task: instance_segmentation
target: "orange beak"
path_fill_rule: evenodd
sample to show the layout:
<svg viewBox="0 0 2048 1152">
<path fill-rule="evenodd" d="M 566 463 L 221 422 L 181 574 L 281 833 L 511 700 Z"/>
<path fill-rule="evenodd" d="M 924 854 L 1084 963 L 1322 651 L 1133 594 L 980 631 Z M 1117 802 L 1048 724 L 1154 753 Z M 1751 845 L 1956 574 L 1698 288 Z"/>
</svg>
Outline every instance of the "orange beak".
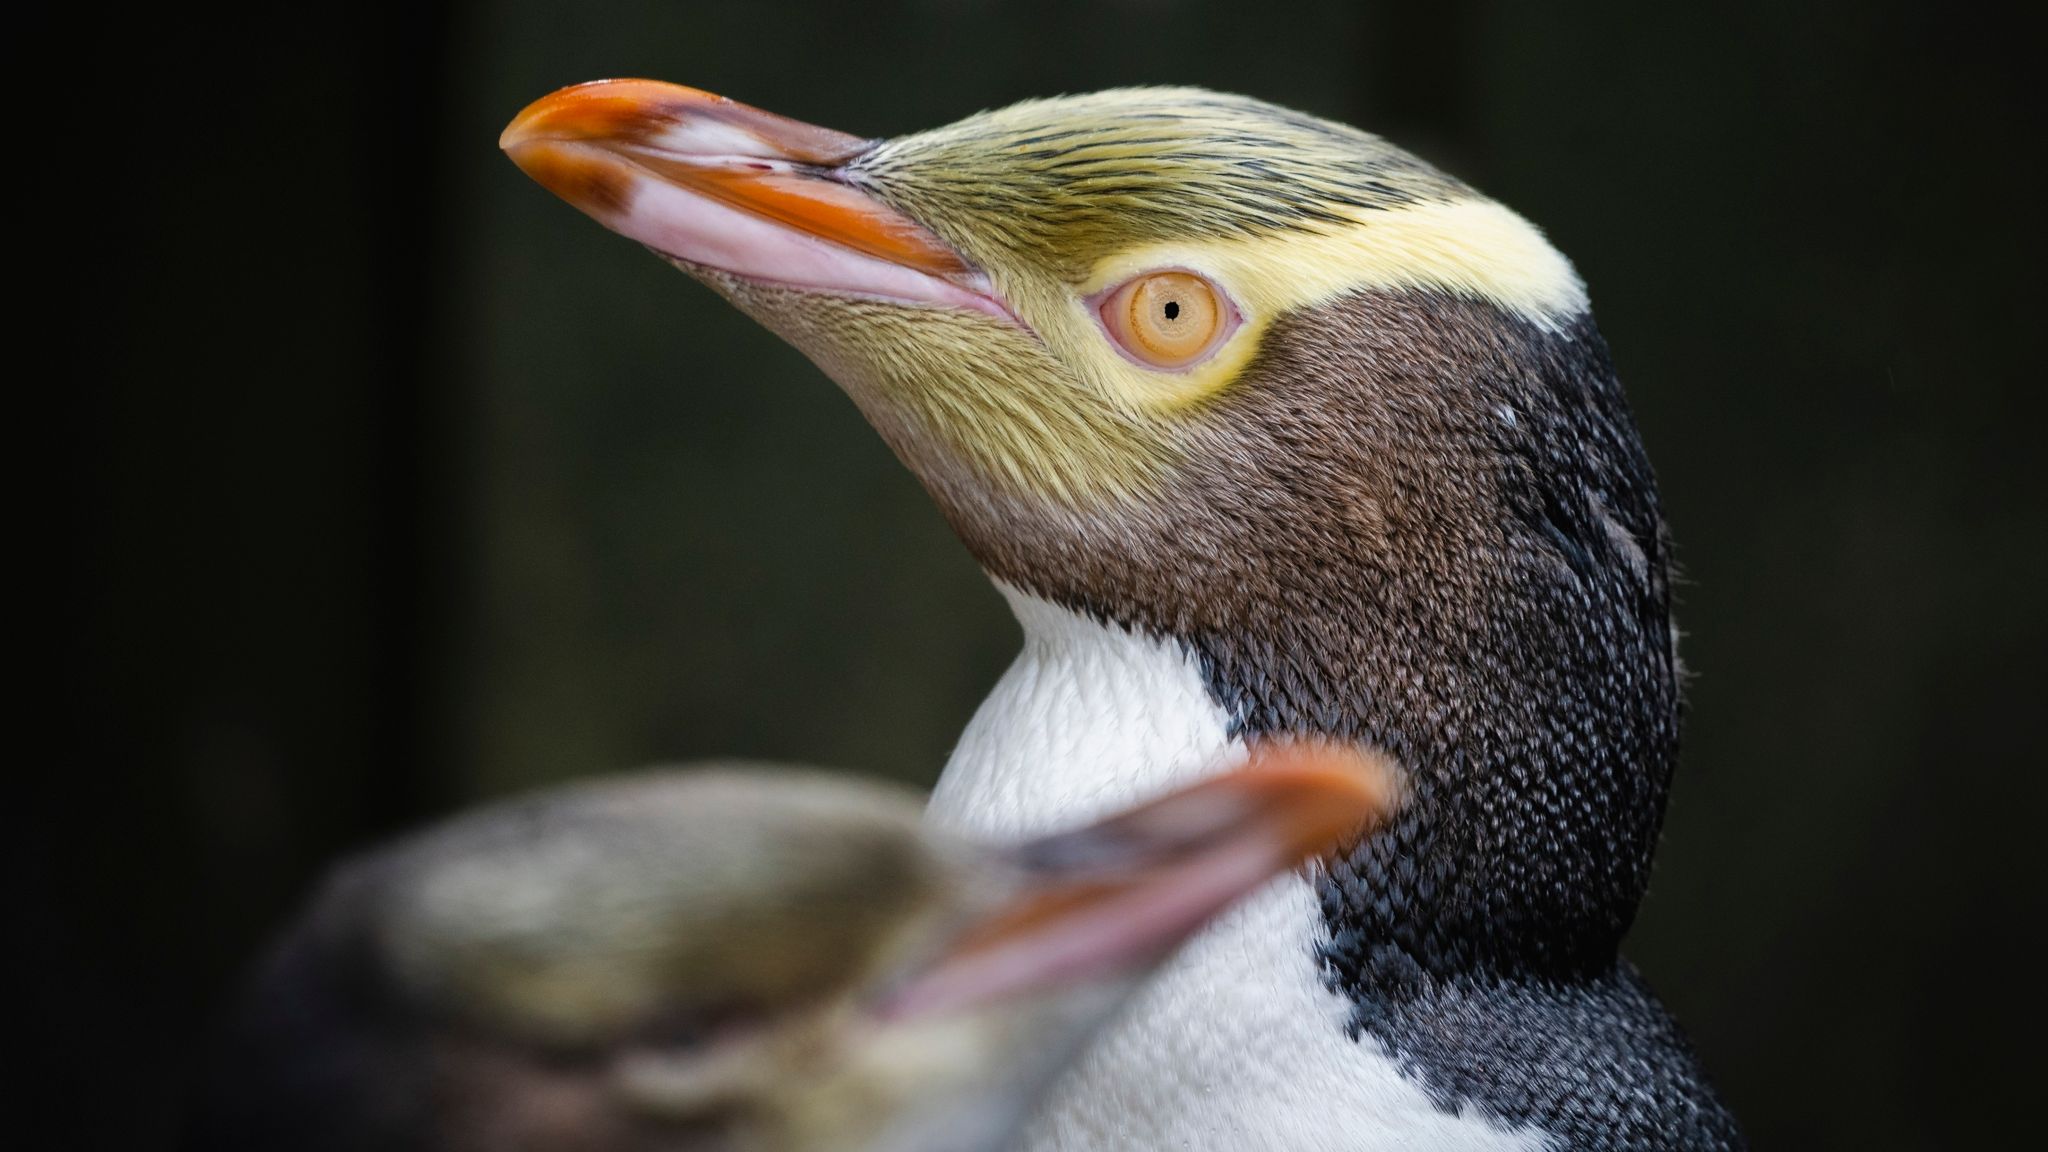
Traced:
<svg viewBox="0 0 2048 1152">
<path fill-rule="evenodd" d="M 1203 924 L 1277 875 L 1343 845 L 1387 820 L 1399 803 L 1403 786 L 1394 763 L 1378 754 L 1325 744 L 1292 744 L 1260 749 L 1243 769 L 1210 778 L 1092 825 L 1023 844 L 1012 853 L 1028 877 L 1016 895 L 954 938 L 935 960 L 898 987 L 883 1011 L 896 1017 L 959 1011 L 1037 991 L 1144 972 L 1168 956 Z"/>
<path fill-rule="evenodd" d="M 991 296 L 986 279 L 932 231 L 863 190 L 846 166 L 878 143 L 789 119 L 695 89 L 648 80 L 612 80 L 566 87 L 526 107 L 501 135 L 500 146 L 534 180 L 608 227 L 688 267 L 807 290 L 980 311 L 1008 320 L 1008 311 Z"/>
</svg>

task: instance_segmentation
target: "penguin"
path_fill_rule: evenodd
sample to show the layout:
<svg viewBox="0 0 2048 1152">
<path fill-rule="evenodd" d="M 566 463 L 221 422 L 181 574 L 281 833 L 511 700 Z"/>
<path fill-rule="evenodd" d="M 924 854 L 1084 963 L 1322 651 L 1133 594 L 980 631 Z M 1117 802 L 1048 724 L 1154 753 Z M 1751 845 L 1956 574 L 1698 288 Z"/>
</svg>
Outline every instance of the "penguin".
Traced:
<svg viewBox="0 0 2048 1152">
<path fill-rule="evenodd" d="M 921 798 L 906 790 L 816 770 L 730 765 L 649 771 L 574 784 L 470 811 L 337 867 L 251 983 L 191 1146 L 245 1152 L 572 1152 L 997 1152 L 1055 1073 L 1179 942 L 1230 902 L 1392 811 L 1402 784 L 1389 761 L 1303 745 L 1094 823 L 1015 844 L 977 844 L 921 827 Z"/>
<path fill-rule="evenodd" d="M 1022 622 L 1023 651 L 969 723 L 933 793 L 933 825 L 980 835 L 1021 835 L 1230 767 L 1267 740 L 1307 736 L 1385 752 L 1410 773 L 1410 803 L 1317 875 L 1281 880 L 1197 938 L 1063 1079 L 1020 1145 L 1029 1149 L 1732 1149 L 1743 1141 L 1679 1027 L 1618 949 L 1644 893 L 1678 751 L 1681 675 L 1670 603 L 1670 542 L 1652 472 L 1580 276 L 1534 225 L 1468 185 L 1370 133 L 1252 99 L 1191 88 L 1133 88 L 1025 102 L 896 139 L 860 139 L 674 84 L 614 80 L 558 91 L 521 111 L 500 140 L 513 162 L 547 189 L 710 287 L 803 352 L 840 386 L 929 493 Z"/>
</svg>

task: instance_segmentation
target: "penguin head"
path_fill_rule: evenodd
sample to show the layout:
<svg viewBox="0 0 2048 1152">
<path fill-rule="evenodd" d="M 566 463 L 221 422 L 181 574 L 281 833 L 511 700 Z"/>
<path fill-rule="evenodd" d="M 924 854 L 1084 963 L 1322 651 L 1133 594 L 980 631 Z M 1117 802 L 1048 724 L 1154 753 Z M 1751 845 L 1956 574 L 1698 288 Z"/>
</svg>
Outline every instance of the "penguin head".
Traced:
<svg viewBox="0 0 2048 1152">
<path fill-rule="evenodd" d="M 686 88 L 625 80 L 564 89 L 516 118 L 502 144 L 529 174 L 609 227 L 647 245 L 789 340 L 837 381 L 925 485 L 980 563 L 1004 585 L 1129 630 L 1174 641 L 1192 655 L 1236 734 L 1314 734 L 1388 749 L 1417 776 L 1415 803 L 1356 863 L 1408 923 L 1397 933 L 1425 969 L 1506 960 L 1566 967 L 1609 962 L 1643 890 L 1676 749 L 1679 683 L 1669 612 L 1666 538 L 1653 479 L 1578 274 L 1530 223 L 1379 137 L 1251 99 L 1192 89 L 1130 89 L 1028 102 L 899 139 L 869 140 L 812 127 Z"/>
<path fill-rule="evenodd" d="M 339 868 L 253 983 L 200 1136 L 209 1148 L 315 1150 L 651 1150 L 969 1152 L 1001 1143 L 1077 1047 L 1190 932 L 1237 898 L 1385 812 L 1398 785 L 1384 765 L 1331 750 L 1296 749 L 1094 824 L 1021 845 L 979 846 L 922 833 L 918 797 L 876 784 L 793 770 L 675 770 L 576 785 L 468 814 Z"/>
<path fill-rule="evenodd" d="M 1279 325 L 1340 297 L 1366 290 L 1431 291 L 1481 299 L 1552 326 L 1583 310 L 1584 293 L 1570 266 L 1522 219 L 1375 136 L 1246 98 L 1186 88 L 1123 89 L 1019 104 L 926 132 L 876 142 L 840 135 L 680 86 L 621 80 L 567 88 L 528 107 L 505 133 L 503 147 L 532 176 L 613 229 L 651 246 L 805 351 L 844 387 L 957 518 L 991 495 L 1080 511 L 1174 498 L 1173 479 L 1195 459 L 1228 449 L 1226 397 L 1262 387 L 1253 365 Z"/>
</svg>

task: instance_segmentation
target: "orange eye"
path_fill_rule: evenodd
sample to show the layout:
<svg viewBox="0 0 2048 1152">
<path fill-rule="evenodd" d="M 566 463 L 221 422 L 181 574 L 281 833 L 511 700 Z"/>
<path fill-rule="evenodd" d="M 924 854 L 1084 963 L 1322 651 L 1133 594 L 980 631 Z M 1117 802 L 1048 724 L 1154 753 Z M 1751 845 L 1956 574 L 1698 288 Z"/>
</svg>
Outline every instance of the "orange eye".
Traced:
<svg viewBox="0 0 2048 1152">
<path fill-rule="evenodd" d="M 1172 270 L 1142 274 L 1105 294 L 1097 307 L 1107 331 L 1127 356 L 1146 366 L 1163 369 L 1179 369 L 1192 366 L 1215 350 L 1238 324 L 1238 314 L 1228 298 L 1208 280 L 1191 272 Z"/>
</svg>

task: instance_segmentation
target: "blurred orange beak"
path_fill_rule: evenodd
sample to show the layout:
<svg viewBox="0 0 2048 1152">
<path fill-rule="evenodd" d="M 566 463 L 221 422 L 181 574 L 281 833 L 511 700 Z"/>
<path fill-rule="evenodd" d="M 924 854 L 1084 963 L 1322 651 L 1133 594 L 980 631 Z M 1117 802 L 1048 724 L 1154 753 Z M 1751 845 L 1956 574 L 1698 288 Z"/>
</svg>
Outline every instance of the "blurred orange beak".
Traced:
<svg viewBox="0 0 2048 1152">
<path fill-rule="evenodd" d="M 789 119 L 692 88 L 646 80 L 612 80 L 567 87 L 527 106 L 501 135 L 500 146 L 534 180 L 608 227 L 684 265 L 803 290 L 876 298 L 917 305 L 976 310 L 1010 320 L 982 275 L 930 230 L 861 189 L 845 167 L 878 143 Z"/>
<path fill-rule="evenodd" d="M 952 940 L 935 960 L 896 989 L 884 1012 L 896 1017 L 960 1011 L 1038 991 L 1141 973 L 1165 959 L 1202 925 L 1282 872 L 1338 848 L 1385 822 L 1399 804 L 1403 785 L 1394 763 L 1375 753 L 1324 744 L 1294 744 L 1260 749 L 1245 768 L 1207 779 L 1087 827 L 1025 843 L 1012 852 L 1028 878 L 1016 896 Z"/>
</svg>

